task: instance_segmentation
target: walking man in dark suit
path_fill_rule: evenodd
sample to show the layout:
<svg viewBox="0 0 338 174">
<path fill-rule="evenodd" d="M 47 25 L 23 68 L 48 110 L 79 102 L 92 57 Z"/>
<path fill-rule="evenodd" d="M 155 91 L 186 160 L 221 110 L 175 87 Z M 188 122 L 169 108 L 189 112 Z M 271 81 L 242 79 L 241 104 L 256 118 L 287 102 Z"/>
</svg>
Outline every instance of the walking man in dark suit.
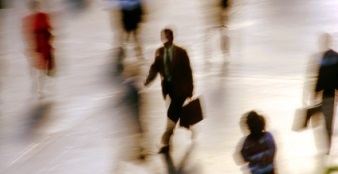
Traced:
<svg viewBox="0 0 338 174">
<path fill-rule="evenodd" d="M 331 49 L 332 45 L 332 38 L 329 34 L 325 33 L 326 34 L 322 34 L 323 45 L 326 50 L 322 55 L 322 58 L 319 64 L 318 75 L 314 92 L 317 99 L 321 92 L 322 94 L 322 112 L 324 116 L 325 122 L 326 131 L 328 139 L 328 149 L 327 153 L 329 155 L 332 142 L 332 137 L 334 129 L 335 101 L 335 92 L 338 87 L 338 53 Z"/>
<path fill-rule="evenodd" d="M 155 59 L 149 70 L 149 74 L 146 80 L 145 85 L 146 86 L 155 79 L 158 73 L 160 74 L 161 78 L 162 91 L 164 99 L 169 95 L 171 101 L 168 110 L 167 114 L 168 118 L 167 123 L 167 127 L 162 137 L 162 147 L 159 153 L 165 153 L 169 152 L 169 142 L 176 124 L 179 120 L 183 104 L 187 98 L 192 97 L 193 91 L 193 83 L 192 70 L 191 70 L 189 58 L 185 50 L 173 44 L 173 40 L 174 38 L 172 29 L 164 29 L 161 33 L 161 39 L 164 44 L 164 46 L 156 50 Z"/>
</svg>

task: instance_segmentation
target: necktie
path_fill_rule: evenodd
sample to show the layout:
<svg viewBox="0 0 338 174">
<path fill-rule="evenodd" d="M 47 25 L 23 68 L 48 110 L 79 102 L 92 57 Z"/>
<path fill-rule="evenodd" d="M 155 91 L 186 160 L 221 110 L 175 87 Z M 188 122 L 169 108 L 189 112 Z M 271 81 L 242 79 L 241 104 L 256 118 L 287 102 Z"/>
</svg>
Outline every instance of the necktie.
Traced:
<svg viewBox="0 0 338 174">
<path fill-rule="evenodd" d="M 169 81 L 171 80 L 172 66 L 171 60 L 170 59 L 170 55 L 168 49 L 166 49 L 165 64 L 165 71 L 168 82 Z"/>
</svg>

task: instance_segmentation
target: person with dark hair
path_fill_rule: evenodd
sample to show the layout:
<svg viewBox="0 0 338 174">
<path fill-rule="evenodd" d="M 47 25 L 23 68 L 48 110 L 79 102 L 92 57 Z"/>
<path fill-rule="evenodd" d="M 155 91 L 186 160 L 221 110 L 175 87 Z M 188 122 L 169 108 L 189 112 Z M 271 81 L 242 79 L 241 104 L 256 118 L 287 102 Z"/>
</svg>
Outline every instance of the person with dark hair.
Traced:
<svg viewBox="0 0 338 174">
<path fill-rule="evenodd" d="M 164 46 L 156 50 L 155 59 L 150 68 L 149 73 L 144 85 L 147 86 L 156 78 L 157 74 L 160 74 L 161 78 L 162 92 L 164 99 L 169 95 L 171 102 L 169 106 L 167 114 L 168 118 L 167 123 L 167 127 L 162 137 L 162 147 L 159 153 L 165 153 L 169 151 L 169 142 L 172 135 L 175 127 L 180 117 L 182 109 L 183 104 L 187 98 L 192 97 L 193 93 L 193 81 L 192 72 L 188 55 L 184 49 L 173 44 L 174 36 L 172 29 L 164 29 L 161 33 L 161 39 L 164 44 Z"/>
<path fill-rule="evenodd" d="M 32 0 L 28 4 L 33 13 L 27 16 L 23 20 L 23 28 L 24 36 L 26 41 L 27 53 L 29 57 L 30 62 L 33 68 L 33 75 L 36 81 L 34 85 L 39 95 L 42 95 L 44 88 L 44 83 L 46 76 L 53 76 L 55 72 L 55 67 L 53 54 L 53 50 L 51 42 L 53 37 L 51 32 L 52 28 L 49 19 L 49 14 L 41 11 L 40 6 L 40 2 L 36 0 Z"/>
<path fill-rule="evenodd" d="M 275 174 L 275 168 L 274 161 L 276 150 L 274 139 L 271 133 L 265 131 L 265 118 L 254 111 L 250 111 L 246 117 L 246 123 L 250 132 L 250 133 L 245 139 L 244 143 L 240 152 L 244 160 L 249 163 L 249 168 L 252 174 Z"/>
</svg>

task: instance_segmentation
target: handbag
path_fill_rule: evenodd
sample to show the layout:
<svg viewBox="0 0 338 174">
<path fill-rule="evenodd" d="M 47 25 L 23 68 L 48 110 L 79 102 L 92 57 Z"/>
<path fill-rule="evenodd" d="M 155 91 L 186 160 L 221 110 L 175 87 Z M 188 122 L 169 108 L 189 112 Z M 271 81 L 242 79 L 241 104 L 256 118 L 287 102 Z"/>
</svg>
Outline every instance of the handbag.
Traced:
<svg viewBox="0 0 338 174">
<path fill-rule="evenodd" d="M 203 120 L 203 114 L 201 105 L 200 98 L 196 98 L 191 100 L 189 100 L 191 101 L 187 104 L 183 106 L 180 119 L 180 126 L 189 129 L 190 126 L 195 124 Z"/>
</svg>

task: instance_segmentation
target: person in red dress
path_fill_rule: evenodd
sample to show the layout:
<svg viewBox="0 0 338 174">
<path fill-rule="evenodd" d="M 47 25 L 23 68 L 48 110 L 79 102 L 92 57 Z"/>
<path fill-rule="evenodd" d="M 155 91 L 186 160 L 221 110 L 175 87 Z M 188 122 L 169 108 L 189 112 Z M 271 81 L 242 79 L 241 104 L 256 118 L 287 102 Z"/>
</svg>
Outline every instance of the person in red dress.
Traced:
<svg viewBox="0 0 338 174">
<path fill-rule="evenodd" d="M 29 61 L 33 68 L 33 75 L 36 81 L 34 87 L 41 96 L 46 76 L 53 76 L 54 74 L 55 67 L 53 53 L 53 49 L 51 43 L 53 37 L 51 33 L 52 28 L 49 21 L 49 16 L 47 13 L 40 11 L 40 4 L 37 0 L 32 0 L 29 5 L 32 12 L 30 15 L 26 16 L 23 20 L 23 29 L 24 35 L 27 45 L 27 52 L 29 59 Z"/>
</svg>

